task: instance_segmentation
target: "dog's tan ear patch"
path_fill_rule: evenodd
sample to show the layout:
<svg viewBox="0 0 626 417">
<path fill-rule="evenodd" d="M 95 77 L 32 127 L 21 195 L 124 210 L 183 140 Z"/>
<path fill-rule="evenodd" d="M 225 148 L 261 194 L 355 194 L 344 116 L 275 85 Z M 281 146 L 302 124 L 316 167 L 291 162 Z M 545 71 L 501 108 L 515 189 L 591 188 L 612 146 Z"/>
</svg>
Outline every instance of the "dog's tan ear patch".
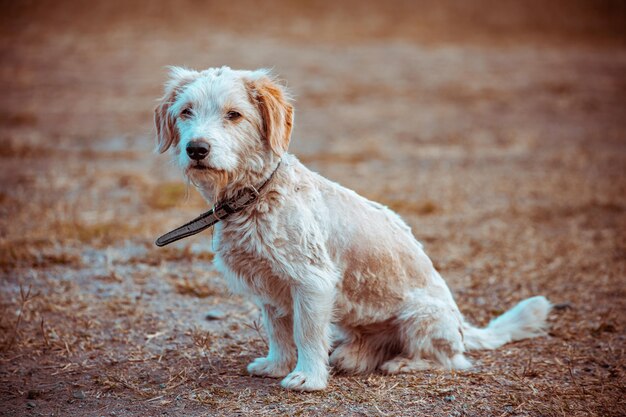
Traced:
<svg viewBox="0 0 626 417">
<path fill-rule="evenodd" d="M 287 150 L 289 145 L 293 123 L 293 107 L 289 102 L 284 89 L 273 81 L 268 76 L 264 76 L 256 80 L 247 82 L 246 85 L 252 98 L 257 104 L 263 120 L 263 134 L 273 152 L 280 156 Z"/>
<path fill-rule="evenodd" d="M 174 118 L 169 113 L 169 109 L 173 98 L 171 94 L 166 94 L 161 100 L 160 104 L 155 109 L 155 114 L 154 118 L 157 131 L 157 149 L 159 153 L 163 153 L 168 150 L 171 145 L 178 143 L 178 135 L 174 126 Z"/>
<path fill-rule="evenodd" d="M 157 149 L 159 153 L 165 153 L 172 145 L 176 146 L 179 140 L 178 133 L 175 127 L 175 117 L 171 114 L 170 109 L 171 105 L 176 101 L 177 97 L 185 86 L 199 75 L 197 72 L 173 66 L 170 70 L 170 79 L 165 86 L 165 94 L 160 100 L 155 110 L 154 118 L 157 131 Z"/>
</svg>

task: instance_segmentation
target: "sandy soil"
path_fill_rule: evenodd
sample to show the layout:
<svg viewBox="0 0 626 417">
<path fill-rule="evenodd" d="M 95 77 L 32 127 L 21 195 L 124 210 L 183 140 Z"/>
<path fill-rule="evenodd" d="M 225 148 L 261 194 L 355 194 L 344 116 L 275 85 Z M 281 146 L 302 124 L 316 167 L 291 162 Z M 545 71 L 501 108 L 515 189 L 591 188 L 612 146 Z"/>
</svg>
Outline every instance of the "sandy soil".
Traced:
<svg viewBox="0 0 626 417">
<path fill-rule="evenodd" d="M 388 2 L 376 6 L 308 1 L 296 6 L 274 0 L 263 4 L 102 2 L 94 5 L 68 2 L 3 3 L 0 45 L 0 373 L 0 415 L 90 416 L 203 415 L 605 416 L 626 414 L 625 376 L 626 250 L 626 12 L 620 2 L 430 2 Z M 267 349 L 257 310 L 247 299 L 231 296 L 211 265 L 211 234 L 207 232 L 162 250 L 153 245 L 154 238 L 207 208 L 193 188 L 188 188 L 167 158 L 153 154 L 152 110 L 170 64 L 201 68 L 226 64 L 238 68 L 271 67 L 286 80 L 296 98 L 296 122 L 291 151 L 318 172 L 394 209 L 406 219 L 449 284 L 467 319 L 481 326 L 522 298 L 543 293 L 556 305 L 548 337 L 511 344 L 497 350 L 470 353 L 476 367 L 466 372 L 425 372 L 408 375 L 333 376 L 327 391 L 303 394 L 283 391 L 276 380 L 247 377 L 244 366 Z"/>
</svg>

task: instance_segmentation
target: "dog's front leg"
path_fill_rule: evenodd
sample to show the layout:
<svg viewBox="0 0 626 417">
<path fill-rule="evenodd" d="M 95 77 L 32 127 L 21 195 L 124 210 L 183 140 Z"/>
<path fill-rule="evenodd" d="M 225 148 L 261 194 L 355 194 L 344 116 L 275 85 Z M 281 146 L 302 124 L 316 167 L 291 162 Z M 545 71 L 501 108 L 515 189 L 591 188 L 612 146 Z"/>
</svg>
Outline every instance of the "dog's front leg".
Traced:
<svg viewBox="0 0 626 417">
<path fill-rule="evenodd" d="M 327 284 L 324 289 L 320 281 L 315 281 L 316 277 L 304 284 L 299 282 L 292 290 L 293 310 L 293 330 L 294 340 L 297 347 L 297 363 L 295 368 L 280 384 L 285 388 L 304 391 L 320 390 L 326 388 L 328 377 L 328 361 L 330 326 L 333 302 L 333 290 Z M 326 277 L 320 278 L 328 283 L 332 281 Z"/>
<path fill-rule="evenodd" d="M 268 336 L 269 350 L 267 357 L 261 357 L 256 359 L 248 365 L 247 369 L 250 374 L 261 376 L 280 377 L 287 375 L 295 362 L 296 348 L 293 341 L 292 316 L 288 314 L 282 314 L 275 308 L 269 305 L 265 304 L 262 308 L 263 323 Z"/>
</svg>

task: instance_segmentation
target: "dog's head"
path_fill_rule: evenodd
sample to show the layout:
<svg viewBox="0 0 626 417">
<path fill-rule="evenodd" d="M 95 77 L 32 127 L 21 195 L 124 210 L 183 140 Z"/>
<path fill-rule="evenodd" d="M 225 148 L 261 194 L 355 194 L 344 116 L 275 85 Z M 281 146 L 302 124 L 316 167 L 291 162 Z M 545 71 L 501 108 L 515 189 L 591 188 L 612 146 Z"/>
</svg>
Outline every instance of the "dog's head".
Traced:
<svg viewBox="0 0 626 417">
<path fill-rule="evenodd" d="M 158 152 L 164 153 L 169 149 L 173 152 L 178 164 L 191 181 L 198 185 L 205 196 L 211 198 L 222 198 L 228 192 L 238 187 L 257 184 L 273 170 L 279 157 L 288 149 L 293 121 L 293 110 L 284 88 L 274 81 L 267 70 L 248 71 L 234 70 L 227 67 L 213 68 L 200 72 L 177 67 L 170 69 L 170 78 L 165 87 L 165 93 L 155 111 L 155 121 L 157 129 Z"/>
</svg>

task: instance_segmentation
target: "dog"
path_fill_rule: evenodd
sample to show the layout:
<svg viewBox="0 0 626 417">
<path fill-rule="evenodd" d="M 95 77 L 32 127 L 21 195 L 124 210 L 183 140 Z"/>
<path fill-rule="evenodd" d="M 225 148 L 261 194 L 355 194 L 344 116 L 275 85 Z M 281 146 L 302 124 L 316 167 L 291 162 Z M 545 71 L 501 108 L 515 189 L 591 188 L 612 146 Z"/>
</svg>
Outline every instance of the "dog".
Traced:
<svg viewBox="0 0 626 417">
<path fill-rule="evenodd" d="M 395 212 L 309 170 L 293 155 L 287 152 L 294 120 L 292 101 L 286 89 L 266 70 L 235 70 L 225 67 L 196 71 L 172 66 L 164 95 L 155 110 L 158 152 L 171 151 L 179 167 L 209 203 L 232 200 L 244 189 L 254 188 L 258 195 L 256 202 L 214 225 L 215 267 L 226 279 L 232 292 L 249 295 L 260 308 L 269 343 L 269 352 L 248 365 L 247 370 L 252 375 L 283 378 L 281 384 L 284 388 L 303 391 L 323 390 L 328 384 L 329 364 L 341 373 L 364 373 L 378 370 L 390 374 L 439 368 L 461 370 L 472 366 L 463 353 L 470 349 L 494 349 L 506 343 L 544 334 L 551 305 L 543 295 L 526 299 L 482 329 L 474 327 L 464 320 L 448 287 L 407 225 Z"/>
</svg>

